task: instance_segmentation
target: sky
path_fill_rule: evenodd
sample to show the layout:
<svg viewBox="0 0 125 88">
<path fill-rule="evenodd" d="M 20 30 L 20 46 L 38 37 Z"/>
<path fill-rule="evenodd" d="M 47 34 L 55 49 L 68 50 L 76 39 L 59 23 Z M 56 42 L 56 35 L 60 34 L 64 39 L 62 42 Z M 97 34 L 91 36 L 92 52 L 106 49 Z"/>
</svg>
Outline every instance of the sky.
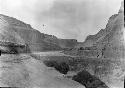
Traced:
<svg viewBox="0 0 125 88">
<path fill-rule="evenodd" d="M 97 33 L 99 30 L 104 29 L 107 23 L 110 16 L 114 14 L 117 14 L 119 9 L 121 5 L 121 1 L 124 1 L 122 0 L 0 0 L 0 14 L 2 14 L 16 18 L 26 23 L 30 24 L 33 28 L 38 30 L 43 33 L 54 35 L 58 37 L 59 38 L 73 39 L 77 39 L 78 41 L 83 42 L 88 35 L 91 35 Z"/>
</svg>

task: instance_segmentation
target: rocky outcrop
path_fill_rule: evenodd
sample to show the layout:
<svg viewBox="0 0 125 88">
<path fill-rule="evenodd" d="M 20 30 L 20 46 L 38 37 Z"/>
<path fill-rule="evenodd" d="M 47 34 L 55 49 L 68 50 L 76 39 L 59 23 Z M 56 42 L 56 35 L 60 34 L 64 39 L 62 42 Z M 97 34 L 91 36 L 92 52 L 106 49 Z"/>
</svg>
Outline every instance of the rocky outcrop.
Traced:
<svg viewBox="0 0 125 88">
<path fill-rule="evenodd" d="M 9 54 L 13 54 L 26 53 L 30 53 L 30 49 L 29 49 L 28 45 L 25 44 L 25 45 L 15 43 L 9 42 L 1 42 L 0 40 L 0 51 L 2 55 L 4 53 Z"/>
</svg>

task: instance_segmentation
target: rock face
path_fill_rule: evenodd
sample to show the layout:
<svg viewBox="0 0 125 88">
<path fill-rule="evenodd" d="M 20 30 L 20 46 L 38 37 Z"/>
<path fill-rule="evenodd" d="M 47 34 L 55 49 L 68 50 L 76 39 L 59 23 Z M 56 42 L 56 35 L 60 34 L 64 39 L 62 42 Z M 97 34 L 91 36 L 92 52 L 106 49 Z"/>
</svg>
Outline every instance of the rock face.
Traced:
<svg viewBox="0 0 125 88">
<path fill-rule="evenodd" d="M 56 37 L 52 35 L 49 35 L 41 33 L 38 31 L 32 28 L 30 25 L 18 20 L 14 18 L 10 17 L 0 14 L 0 41 L 5 42 L 12 42 L 20 44 L 28 44 L 28 45 L 32 52 L 33 51 L 38 51 L 55 50 L 60 50 L 64 48 L 70 48 L 74 47 L 77 43 L 77 40 L 73 39 L 59 39 Z"/>
<path fill-rule="evenodd" d="M 0 47 L 1 53 L 15 53 L 15 54 L 19 53 L 23 53 L 30 52 L 29 46 L 27 46 L 27 45 L 23 38 L 20 38 L 22 37 L 18 35 L 18 34 L 14 29 L 14 27 L 20 26 L 18 27 L 22 26 L 23 27 L 27 25 L 25 24 L 24 23 L 19 21 L 15 19 L 13 19 L 17 21 L 14 21 L 8 17 L 3 15 L 0 15 Z M 29 27 L 31 26 L 27 26 L 27 28 Z"/>
<path fill-rule="evenodd" d="M 104 37 L 101 38 L 96 41 L 96 44 L 98 48 L 105 49 L 104 52 L 104 56 L 107 57 L 125 57 L 125 39 L 124 35 L 125 37 L 124 32 L 125 31 L 124 24 L 124 13 L 123 9 L 118 10 L 120 11 L 119 13 L 112 16 L 110 18 L 107 25 L 105 31 L 106 29 L 106 34 L 104 33 L 105 34 Z"/>
</svg>

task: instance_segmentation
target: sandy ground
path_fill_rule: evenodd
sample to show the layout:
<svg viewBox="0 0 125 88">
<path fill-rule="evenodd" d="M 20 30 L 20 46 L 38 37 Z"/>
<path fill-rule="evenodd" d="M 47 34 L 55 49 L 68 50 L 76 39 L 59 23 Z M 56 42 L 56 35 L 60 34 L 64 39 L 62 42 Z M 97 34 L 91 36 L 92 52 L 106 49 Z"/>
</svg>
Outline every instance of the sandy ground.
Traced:
<svg viewBox="0 0 125 88">
<path fill-rule="evenodd" d="M 28 55 L 22 54 L 24 55 L 4 55 L 0 56 L 0 86 L 3 87 L 12 87 L 29 88 L 85 88 L 85 87 L 78 83 L 69 79 L 62 77 L 62 74 L 61 74 L 53 69 L 46 67 L 42 62 L 42 60 L 38 60 Z"/>
</svg>

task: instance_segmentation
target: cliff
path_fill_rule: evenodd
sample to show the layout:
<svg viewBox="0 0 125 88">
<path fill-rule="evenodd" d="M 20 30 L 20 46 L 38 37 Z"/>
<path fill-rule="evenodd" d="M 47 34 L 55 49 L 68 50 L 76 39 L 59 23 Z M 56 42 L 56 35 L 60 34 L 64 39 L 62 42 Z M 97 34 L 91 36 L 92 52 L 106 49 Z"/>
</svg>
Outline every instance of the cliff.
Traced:
<svg viewBox="0 0 125 88">
<path fill-rule="evenodd" d="M 33 29 L 30 25 L 23 22 L 14 18 L 0 14 L 0 41 L 5 42 L 9 42 L 21 44 L 25 45 L 26 44 L 28 45 L 31 51 L 39 51 L 56 50 L 62 50 L 64 48 L 72 48 L 77 44 L 77 40 L 73 39 L 58 39 L 56 36 L 44 34 L 45 33 L 41 33 L 37 30 Z"/>
</svg>

